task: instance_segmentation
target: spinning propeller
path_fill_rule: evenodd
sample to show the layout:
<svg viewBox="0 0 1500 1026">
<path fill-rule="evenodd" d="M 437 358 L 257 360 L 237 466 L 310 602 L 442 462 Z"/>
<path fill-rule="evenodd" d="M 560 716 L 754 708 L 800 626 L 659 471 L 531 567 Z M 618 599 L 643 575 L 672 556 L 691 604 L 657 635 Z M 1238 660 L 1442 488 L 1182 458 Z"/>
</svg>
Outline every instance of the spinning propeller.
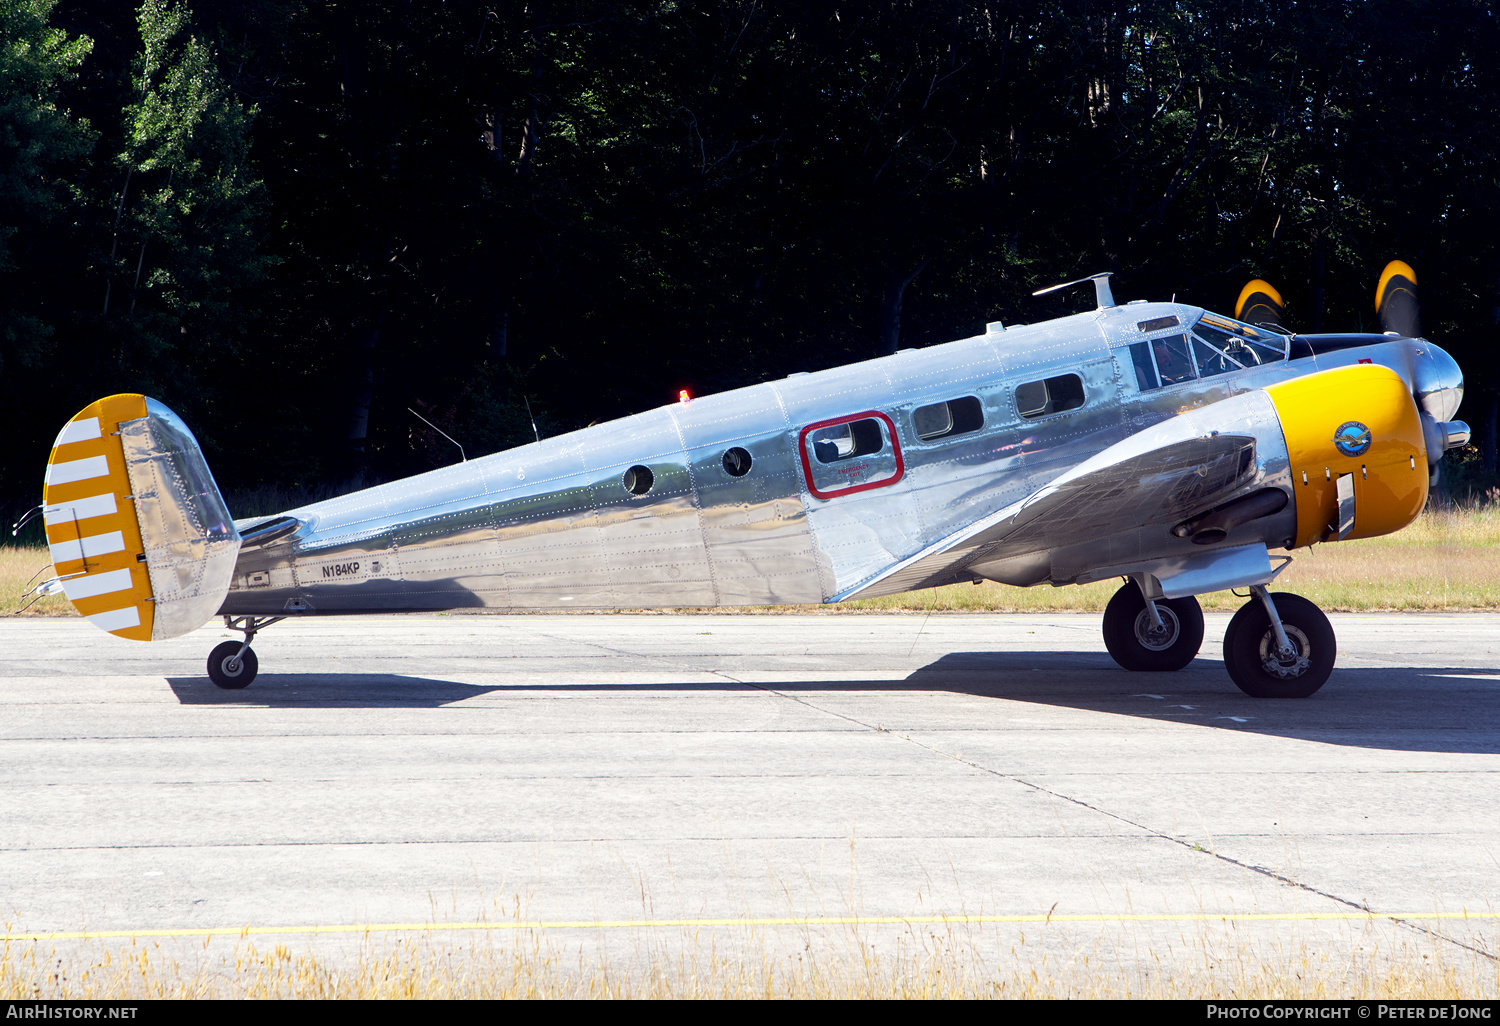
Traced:
<svg viewBox="0 0 1500 1026">
<path fill-rule="evenodd" d="M 1397 259 L 1387 264 L 1380 277 L 1376 293 L 1376 308 L 1382 331 L 1406 337 L 1418 337 L 1420 333 L 1420 324 L 1415 271 L 1407 264 Z"/>
<path fill-rule="evenodd" d="M 1444 452 L 1468 444 L 1471 432 L 1466 423 L 1451 419 L 1462 399 L 1463 376 L 1451 357 L 1434 346 L 1418 348 L 1412 371 L 1413 400 L 1419 408 L 1425 447 L 1432 474 L 1431 483 L 1436 486 L 1439 462 Z M 1421 330 L 1416 274 L 1409 264 L 1395 259 L 1385 266 L 1377 282 L 1376 311 L 1383 334 L 1408 339 L 1419 338 Z M 1246 283 L 1236 303 L 1235 316 L 1242 321 L 1283 331 L 1283 298 L 1273 286 L 1259 278 Z M 1313 353 L 1322 352 L 1320 338 L 1334 340 L 1334 349 L 1347 346 L 1336 343 L 1341 336 L 1310 336 L 1306 339 Z M 1379 341 L 1378 337 L 1365 336 L 1364 346 Z"/>
<path fill-rule="evenodd" d="M 1394 260 L 1386 265 L 1379 279 L 1376 292 L 1376 309 L 1383 332 L 1404 337 L 1418 337 L 1421 331 L 1415 272 L 1406 262 Z M 1279 292 L 1265 280 L 1253 279 L 1244 286 L 1235 305 L 1235 318 L 1249 323 L 1273 328 L 1282 326 L 1284 318 L 1284 302 Z"/>
<path fill-rule="evenodd" d="M 1259 279 L 1254 279 L 1247 283 L 1242 290 L 1235 306 L 1235 317 L 1240 320 L 1261 326 L 1278 327 L 1283 323 L 1284 304 L 1280 294 L 1271 284 Z"/>
</svg>

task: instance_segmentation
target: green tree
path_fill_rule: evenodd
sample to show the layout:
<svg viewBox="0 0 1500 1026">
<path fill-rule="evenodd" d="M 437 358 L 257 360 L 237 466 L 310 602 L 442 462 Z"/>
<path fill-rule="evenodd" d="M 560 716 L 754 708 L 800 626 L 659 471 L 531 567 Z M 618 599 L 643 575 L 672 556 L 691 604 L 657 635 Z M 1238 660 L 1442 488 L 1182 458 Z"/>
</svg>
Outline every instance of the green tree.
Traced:
<svg viewBox="0 0 1500 1026">
<path fill-rule="evenodd" d="M 1426 327 L 1469 374 L 1471 420 L 1491 423 L 1500 381 L 1500 125 L 1500 24 L 1490 0 L 1155 0 L 1143 4 L 1030 0 L 858 0 L 777 5 L 751 0 L 529 0 L 525 3 L 258 0 L 148 0 L 136 16 L 117 0 L 3 1 L 6 47 L 0 204 L 9 270 L 0 271 L 0 314 L 8 331 L 0 382 L 0 479 L 28 493 L 56 422 L 105 390 L 145 389 L 188 414 L 207 447 L 252 435 L 258 443 L 211 454 L 223 481 L 244 484 L 387 479 L 452 460 L 451 448 L 406 412 L 410 405 L 462 440 L 472 455 L 529 440 L 528 399 L 544 434 L 655 405 L 687 386 L 695 395 L 963 336 L 990 319 L 1035 321 L 1086 306 L 1085 293 L 1030 297 L 1034 288 L 1099 270 L 1114 270 L 1117 298 L 1181 298 L 1226 311 L 1249 276 L 1269 277 L 1287 297 L 1289 325 L 1303 331 L 1371 328 L 1371 285 L 1386 259 L 1405 257 L 1421 275 Z M 81 117 L 102 134 L 91 152 Z"/>
<path fill-rule="evenodd" d="M 76 195 L 57 175 L 90 151 L 95 133 L 59 105 L 57 95 L 61 84 L 73 78 L 93 45 L 87 36 L 72 36 L 48 23 L 56 0 L 0 0 L 0 282 L 10 279 L 11 286 L 0 292 L 0 376 L 8 361 L 36 367 L 47 356 L 54 329 L 43 311 L 13 283 L 45 231 L 65 216 Z"/>
<path fill-rule="evenodd" d="M 168 0 L 144 0 L 137 14 L 142 46 L 133 74 L 135 99 L 124 111 L 123 145 L 115 163 L 122 173 L 114 199 L 108 258 L 105 262 L 101 316 L 111 332 L 114 369 L 147 392 L 170 379 L 202 379 L 201 396 L 230 384 L 249 316 L 236 299 L 264 278 L 270 261 L 258 245 L 257 232 L 264 202 L 263 186 L 249 165 L 249 133 L 253 115 L 226 86 L 211 49 L 191 33 L 188 8 Z M 212 382 L 203 372 L 213 367 Z"/>
</svg>

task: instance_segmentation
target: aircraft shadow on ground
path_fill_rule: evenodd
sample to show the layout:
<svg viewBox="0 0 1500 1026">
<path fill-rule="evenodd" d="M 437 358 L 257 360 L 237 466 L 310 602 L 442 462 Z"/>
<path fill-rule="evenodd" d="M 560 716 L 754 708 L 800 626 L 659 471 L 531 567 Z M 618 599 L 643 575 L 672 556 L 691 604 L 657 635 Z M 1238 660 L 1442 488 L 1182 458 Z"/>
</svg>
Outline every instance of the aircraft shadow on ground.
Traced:
<svg viewBox="0 0 1500 1026">
<path fill-rule="evenodd" d="M 943 692 L 1181 723 L 1346 746 L 1396 750 L 1477 753 L 1500 753 L 1500 678 L 1500 669 L 1465 667 L 1375 667 L 1336 669 L 1326 686 L 1308 699 L 1254 699 L 1237 690 L 1219 661 L 1199 658 L 1183 670 L 1171 673 L 1134 673 L 1122 670 L 1106 654 L 1039 652 L 962 652 L 945 655 L 899 681 L 760 684 L 787 692 L 862 690 Z"/>
<path fill-rule="evenodd" d="M 437 708 L 506 688 L 387 673 L 262 673 L 247 689 L 221 690 L 205 676 L 167 678 L 167 682 L 182 705 L 234 705 L 258 707 L 419 708 Z"/>
<path fill-rule="evenodd" d="M 897 680 L 808 680 L 795 678 L 738 683 L 734 674 L 693 682 L 662 682 L 482 685 L 387 673 L 262 673 L 247 690 L 221 691 L 204 676 L 167 679 L 181 704 L 321 708 L 436 708 L 484 695 L 693 692 L 762 690 L 802 695 L 860 692 L 881 694 L 946 693 L 1127 716 L 1356 747 L 1398 750 L 1468 753 L 1500 753 L 1500 678 L 1500 670 L 1471 667 L 1382 667 L 1337 669 L 1322 690 L 1305 700 L 1253 699 L 1236 690 L 1219 661 L 1201 658 L 1176 673 L 1130 673 L 1119 668 L 1103 653 L 1017 651 L 949 653 Z"/>
</svg>

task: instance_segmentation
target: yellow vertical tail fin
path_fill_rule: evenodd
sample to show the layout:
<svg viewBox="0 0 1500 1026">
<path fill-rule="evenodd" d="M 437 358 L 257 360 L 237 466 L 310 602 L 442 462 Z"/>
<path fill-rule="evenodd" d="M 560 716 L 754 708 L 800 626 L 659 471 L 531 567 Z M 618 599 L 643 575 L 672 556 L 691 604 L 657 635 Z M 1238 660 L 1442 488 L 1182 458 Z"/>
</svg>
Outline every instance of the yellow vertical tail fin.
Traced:
<svg viewBox="0 0 1500 1026">
<path fill-rule="evenodd" d="M 226 595 L 240 540 L 195 439 L 179 418 L 164 406 L 140 394 L 121 394 L 98 400 L 74 416 L 59 433 L 49 460 L 43 492 L 45 530 L 55 568 L 67 596 L 81 615 L 109 633 L 135 640 L 159 640 L 196 630 L 215 613 Z"/>
</svg>

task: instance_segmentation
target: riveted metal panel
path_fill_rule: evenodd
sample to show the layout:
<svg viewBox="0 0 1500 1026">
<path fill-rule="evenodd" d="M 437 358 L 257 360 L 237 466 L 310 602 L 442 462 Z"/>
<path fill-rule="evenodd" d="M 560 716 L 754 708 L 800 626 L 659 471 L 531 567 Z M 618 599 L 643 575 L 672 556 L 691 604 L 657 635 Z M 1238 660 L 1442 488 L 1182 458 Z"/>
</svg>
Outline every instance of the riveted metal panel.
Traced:
<svg viewBox="0 0 1500 1026">
<path fill-rule="evenodd" d="M 294 535 L 243 553 L 226 610 L 276 611 L 278 602 L 304 601 L 320 612 L 359 608 L 435 608 L 467 604 L 519 609 L 811 602 L 876 589 L 926 586 L 967 577 L 969 564 L 987 558 L 1002 580 L 1060 583 L 1101 564 L 1173 553 L 1187 542 L 1163 537 L 1168 525 L 1089 526 L 1086 536 L 1033 539 L 1008 547 L 994 540 L 962 541 L 973 525 L 997 524 L 1100 452 L 1188 413 L 1214 420 L 1210 406 L 1306 372 L 1314 358 L 1255 367 L 1142 392 L 1124 346 L 1169 329 L 1139 325 L 1176 316 L 1185 331 L 1201 311 L 1181 304 L 1139 304 L 1001 330 L 948 344 L 692 400 L 293 512 L 302 524 Z M 883 487 L 819 498 L 808 489 L 797 438 L 809 425 L 865 412 L 889 419 L 904 462 L 900 478 Z M 941 439 L 917 439 L 910 415 L 920 406 L 965 396 L 978 398 L 985 418 L 979 430 Z M 1062 374 L 1078 374 L 1086 401 L 1077 409 L 1031 419 L 1019 416 L 1016 387 Z M 1317 356 L 1334 362 L 1373 358 L 1413 377 L 1412 339 Z M 1256 450 L 1258 486 L 1286 480 L 1285 461 L 1268 444 Z M 1226 543 L 1247 544 L 1253 531 L 1276 533 L 1290 512 L 1236 529 Z M 643 496 L 629 493 L 620 478 L 633 465 L 649 468 L 654 484 Z M 738 477 L 725 470 L 722 457 L 732 445 L 750 453 L 750 471 Z M 1444 404 L 1457 387 L 1445 372 L 1432 390 Z"/>
</svg>

